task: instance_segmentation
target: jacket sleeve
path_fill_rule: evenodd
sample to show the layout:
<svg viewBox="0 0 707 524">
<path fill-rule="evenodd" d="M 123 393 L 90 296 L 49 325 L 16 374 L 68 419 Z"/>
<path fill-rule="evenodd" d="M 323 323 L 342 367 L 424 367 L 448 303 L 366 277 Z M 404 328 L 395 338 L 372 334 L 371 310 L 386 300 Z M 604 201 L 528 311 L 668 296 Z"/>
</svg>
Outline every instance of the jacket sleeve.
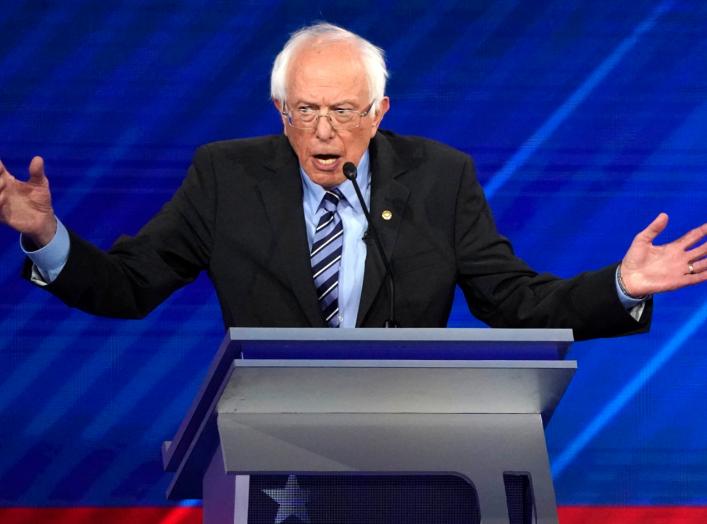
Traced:
<svg viewBox="0 0 707 524">
<path fill-rule="evenodd" d="M 616 336 L 644 332 L 649 329 L 652 312 L 652 299 L 647 304 L 640 321 L 636 321 L 620 302 L 615 286 L 616 263 L 597 271 L 586 272 L 569 279 L 561 279 L 553 275 L 536 273 L 523 261 L 515 255 L 508 240 L 498 233 L 490 210 L 480 185 L 477 181 L 471 159 L 467 157 L 462 169 L 456 206 L 456 223 L 454 237 L 458 271 L 458 281 L 473 315 L 493 327 L 522 328 L 571 328 L 576 340 Z"/>
<path fill-rule="evenodd" d="M 142 318 L 177 289 L 194 280 L 202 270 L 208 267 L 212 245 L 217 190 L 208 145 L 198 149 L 186 178 L 171 200 L 133 237 L 121 236 L 107 253 L 70 231 L 70 250 L 66 265 L 56 279 L 43 287 L 68 305 L 96 315 L 126 318 Z M 22 275 L 29 279 L 31 275 L 31 261 L 26 260 Z"/>
</svg>

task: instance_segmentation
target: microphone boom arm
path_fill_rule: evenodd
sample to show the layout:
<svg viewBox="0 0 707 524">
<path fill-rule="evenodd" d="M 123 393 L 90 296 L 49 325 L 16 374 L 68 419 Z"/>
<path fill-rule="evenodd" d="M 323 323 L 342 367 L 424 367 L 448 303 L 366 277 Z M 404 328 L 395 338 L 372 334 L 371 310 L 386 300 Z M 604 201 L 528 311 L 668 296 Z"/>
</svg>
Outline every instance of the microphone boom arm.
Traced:
<svg viewBox="0 0 707 524">
<path fill-rule="evenodd" d="M 398 327 L 395 317 L 395 288 L 392 268 L 386 256 L 376 228 L 371 219 L 369 211 L 367 207 L 359 186 L 356 181 L 357 173 L 356 166 L 350 162 L 346 162 L 343 167 L 343 173 L 346 178 L 351 181 L 360 204 L 362 208 L 380 257 L 385 267 L 385 273 L 384 277 L 388 282 L 388 289 L 390 302 L 389 305 L 389 317 L 385 322 L 384 327 Z"/>
</svg>

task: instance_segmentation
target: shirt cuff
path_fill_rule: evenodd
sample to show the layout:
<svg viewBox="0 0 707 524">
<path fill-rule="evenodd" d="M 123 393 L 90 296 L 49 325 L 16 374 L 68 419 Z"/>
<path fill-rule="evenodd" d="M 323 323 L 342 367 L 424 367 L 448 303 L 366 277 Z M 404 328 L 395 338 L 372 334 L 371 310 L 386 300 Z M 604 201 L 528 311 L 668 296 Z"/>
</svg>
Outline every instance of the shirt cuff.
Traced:
<svg viewBox="0 0 707 524">
<path fill-rule="evenodd" d="M 629 296 L 623 291 L 619 282 L 618 271 L 618 267 L 615 276 L 615 285 L 618 297 L 624 307 L 636 321 L 640 321 L 645 307 L 645 302 L 650 297 L 641 298 L 637 299 Z"/>
<path fill-rule="evenodd" d="M 45 285 L 55 280 L 64 267 L 68 259 L 70 247 L 69 233 L 61 221 L 57 219 L 57 230 L 53 238 L 48 244 L 37 250 L 31 250 L 27 244 L 23 236 L 20 236 L 20 246 L 25 255 L 29 257 L 33 264 L 31 281 L 40 285 Z"/>
</svg>

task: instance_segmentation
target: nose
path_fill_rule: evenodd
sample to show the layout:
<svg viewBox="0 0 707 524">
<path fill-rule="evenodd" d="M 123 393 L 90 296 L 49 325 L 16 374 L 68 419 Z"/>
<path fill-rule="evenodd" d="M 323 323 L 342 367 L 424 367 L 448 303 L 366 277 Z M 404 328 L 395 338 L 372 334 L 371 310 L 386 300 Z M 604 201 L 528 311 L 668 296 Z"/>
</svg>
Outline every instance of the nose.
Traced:
<svg viewBox="0 0 707 524">
<path fill-rule="evenodd" d="M 331 123 L 329 114 L 328 112 L 323 114 L 321 112 L 317 117 L 317 124 L 315 129 L 315 133 L 318 139 L 325 141 L 331 140 L 334 136 L 335 132 L 333 127 Z"/>
</svg>

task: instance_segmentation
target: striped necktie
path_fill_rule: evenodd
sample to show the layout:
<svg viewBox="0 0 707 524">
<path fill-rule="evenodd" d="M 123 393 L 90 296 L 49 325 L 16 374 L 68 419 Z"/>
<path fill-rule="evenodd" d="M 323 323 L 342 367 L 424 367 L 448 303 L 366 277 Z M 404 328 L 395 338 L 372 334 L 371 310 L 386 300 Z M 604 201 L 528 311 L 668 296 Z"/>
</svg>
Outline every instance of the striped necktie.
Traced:
<svg viewBox="0 0 707 524">
<path fill-rule="evenodd" d="M 316 227 L 310 257 L 314 281 L 320 308 L 324 321 L 331 327 L 340 327 L 338 295 L 339 273 L 343 243 L 343 228 L 337 207 L 343 196 L 338 189 L 326 191 L 319 208 L 324 210 Z"/>
</svg>

